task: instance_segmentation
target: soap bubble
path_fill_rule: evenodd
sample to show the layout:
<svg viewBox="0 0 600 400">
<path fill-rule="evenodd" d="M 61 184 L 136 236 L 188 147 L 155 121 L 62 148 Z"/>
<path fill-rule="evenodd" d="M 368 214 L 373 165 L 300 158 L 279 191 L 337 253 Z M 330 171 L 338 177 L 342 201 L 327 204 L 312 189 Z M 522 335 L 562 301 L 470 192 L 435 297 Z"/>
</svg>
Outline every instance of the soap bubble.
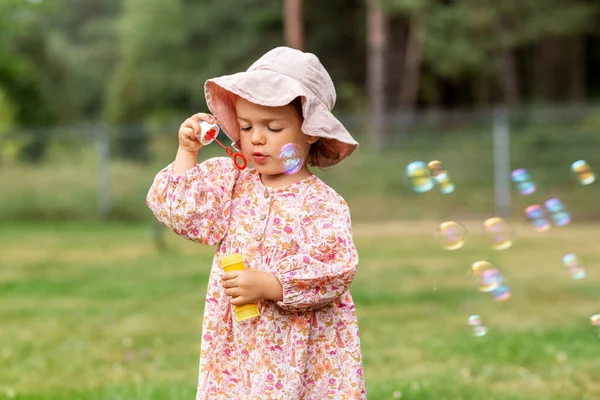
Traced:
<svg viewBox="0 0 600 400">
<path fill-rule="evenodd" d="M 595 175 L 591 168 L 585 160 L 578 160 L 573 163 L 570 168 L 571 172 L 578 181 L 583 185 L 589 185 L 595 181 Z"/>
<path fill-rule="evenodd" d="M 448 194 L 454 191 L 455 187 L 449 176 L 448 172 L 442 168 L 442 164 L 439 160 L 430 161 L 427 165 L 430 175 L 431 175 L 440 188 L 440 192 L 444 194 Z"/>
<path fill-rule="evenodd" d="M 448 194 L 453 192 L 455 188 L 455 187 L 449 176 L 450 175 L 446 172 L 439 174 L 434 177 L 435 180 L 438 184 L 440 188 L 440 192 L 444 194 Z"/>
<path fill-rule="evenodd" d="M 483 324 L 481 317 L 478 315 L 472 315 L 468 317 L 467 323 L 469 326 L 473 328 L 473 332 L 474 336 L 479 337 L 483 336 L 487 333 L 487 329 Z"/>
<path fill-rule="evenodd" d="M 510 288 L 506 285 L 502 284 L 495 289 L 489 292 L 489 294 L 493 297 L 494 301 L 503 301 L 507 299 L 511 296 Z"/>
<path fill-rule="evenodd" d="M 460 248 L 464 245 L 467 235 L 467 231 L 465 227 L 459 223 L 455 221 L 448 221 L 441 223 L 437 230 L 437 235 L 438 239 L 441 243 L 443 248 L 447 250 L 455 250 Z"/>
<path fill-rule="evenodd" d="M 533 205 L 529 206 L 525 209 L 525 214 L 527 219 L 531 224 L 537 231 L 542 232 L 549 230 L 552 227 L 544 209 L 538 204 Z"/>
<path fill-rule="evenodd" d="M 277 161 L 283 174 L 295 174 L 302 168 L 304 160 L 304 153 L 302 149 L 298 144 L 294 143 L 290 143 L 283 145 L 278 155 Z"/>
<path fill-rule="evenodd" d="M 504 301 L 510 297 L 510 288 L 504 284 L 505 280 L 498 267 L 489 261 L 478 261 L 473 263 L 471 267 L 470 274 L 472 278 L 476 279 L 479 286 L 479 291 L 488 293 L 493 297 L 495 301 Z"/>
<path fill-rule="evenodd" d="M 559 226 L 563 226 L 568 224 L 571 220 L 570 215 L 563 203 L 557 198 L 551 198 L 545 202 L 545 206 L 548 213 L 554 225 Z"/>
<path fill-rule="evenodd" d="M 494 290 L 500 286 L 503 282 L 503 278 L 501 274 L 499 269 L 495 265 L 488 261 L 478 261 L 472 264 L 471 269 L 472 276 L 478 279 L 479 285 L 479 290 L 482 292 L 490 292 Z"/>
<path fill-rule="evenodd" d="M 585 269 L 584 269 L 583 265 L 577 255 L 573 254 L 568 254 L 563 257 L 563 263 L 564 267 L 568 269 L 571 275 L 574 280 L 578 280 L 583 279 L 586 275 Z"/>
<path fill-rule="evenodd" d="M 531 177 L 529 173 L 525 169 L 522 168 L 514 170 L 511 174 L 512 180 L 515 184 L 519 192 L 523 195 L 529 195 L 535 192 L 536 186 Z"/>
<path fill-rule="evenodd" d="M 431 176 L 428 169 L 426 164 L 422 161 L 415 161 L 408 164 L 405 169 L 405 173 L 411 186 L 413 191 L 420 193 L 426 192 L 432 189 L 435 185 L 435 181 Z"/>
<path fill-rule="evenodd" d="M 597 329 L 599 337 L 600 335 L 600 314 L 595 314 L 590 317 L 590 322 L 593 327 Z"/>
<path fill-rule="evenodd" d="M 427 165 L 427 167 L 430 173 L 430 175 L 434 177 L 440 174 L 447 172 L 448 171 L 443 170 L 441 162 L 437 160 L 433 160 L 435 161 L 430 161 Z"/>
<path fill-rule="evenodd" d="M 497 217 L 486 219 L 483 224 L 486 235 L 488 239 L 492 244 L 492 248 L 498 250 L 506 249 L 512 246 L 513 242 L 513 229 L 504 219 Z"/>
<path fill-rule="evenodd" d="M 476 326 L 481 325 L 481 323 L 482 321 L 480 316 L 478 315 L 470 315 L 468 319 L 468 325 L 471 326 Z"/>
</svg>

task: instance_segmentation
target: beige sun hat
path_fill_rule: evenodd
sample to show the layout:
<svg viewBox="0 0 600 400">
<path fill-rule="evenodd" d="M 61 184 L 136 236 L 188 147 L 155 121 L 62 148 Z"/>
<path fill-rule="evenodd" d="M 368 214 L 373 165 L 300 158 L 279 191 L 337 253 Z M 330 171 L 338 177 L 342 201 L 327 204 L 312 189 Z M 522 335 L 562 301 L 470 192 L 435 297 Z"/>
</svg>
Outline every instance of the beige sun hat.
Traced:
<svg viewBox="0 0 600 400">
<path fill-rule="evenodd" d="M 332 113 L 336 98 L 336 91 L 330 76 L 317 57 L 313 54 L 282 46 L 270 50 L 250 66 L 247 71 L 215 78 L 207 80 L 204 87 L 207 105 L 226 135 L 235 143 L 239 142 L 240 129 L 236 117 L 234 104 L 236 95 L 256 104 L 273 107 L 287 105 L 297 97 L 302 96 L 302 109 L 304 121 L 301 128 L 303 133 L 310 136 L 323 138 L 318 156 L 317 165 L 328 166 L 336 164 L 349 155 L 358 147 L 358 143 Z M 331 154 L 335 155 L 332 159 Z"/>
</svg>

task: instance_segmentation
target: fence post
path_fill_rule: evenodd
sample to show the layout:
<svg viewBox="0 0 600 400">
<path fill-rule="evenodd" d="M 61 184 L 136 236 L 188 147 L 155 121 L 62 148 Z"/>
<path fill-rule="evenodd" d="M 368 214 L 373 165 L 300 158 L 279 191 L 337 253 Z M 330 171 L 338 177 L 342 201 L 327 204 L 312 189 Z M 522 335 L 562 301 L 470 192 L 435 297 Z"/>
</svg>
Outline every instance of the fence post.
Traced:
<svg viewBox="0 0 600 400">
<path fill-rule="evenodd" d="M 511 191 L 510 168 L 510 138 L 508 109 L 504 106 L 495 106 L 493 113 L 493 146 L 494 168 L 495 214 L 500 217 L 510 217 L 511 213 Z"/>
<path fill-rule="evenodd" d="M 103 122 L 97 125 L 95 132 L 95 144 L 98 161 L 98 205 L 99 215 L 101 219 L 107 219 L 111 212 L 110 179 L 110 140 L 108 128 Z"/>
</svg>

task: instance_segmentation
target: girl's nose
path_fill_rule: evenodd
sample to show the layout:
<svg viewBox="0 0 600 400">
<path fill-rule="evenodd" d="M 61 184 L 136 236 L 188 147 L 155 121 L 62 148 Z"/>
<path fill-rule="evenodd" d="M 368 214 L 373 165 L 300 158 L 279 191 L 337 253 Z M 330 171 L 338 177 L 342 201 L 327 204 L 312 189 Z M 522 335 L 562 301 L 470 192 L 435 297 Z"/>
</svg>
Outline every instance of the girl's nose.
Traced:
<svg viewBox="0 0 600 400">
<path fill-rule="evenodd" d="M 257 145 L 264 144 L 265 142 L 265 136 L 260 128 L 256 128 L 252 130 L 251 138 L 251 142 L 253 145 Z"/>
</svg>

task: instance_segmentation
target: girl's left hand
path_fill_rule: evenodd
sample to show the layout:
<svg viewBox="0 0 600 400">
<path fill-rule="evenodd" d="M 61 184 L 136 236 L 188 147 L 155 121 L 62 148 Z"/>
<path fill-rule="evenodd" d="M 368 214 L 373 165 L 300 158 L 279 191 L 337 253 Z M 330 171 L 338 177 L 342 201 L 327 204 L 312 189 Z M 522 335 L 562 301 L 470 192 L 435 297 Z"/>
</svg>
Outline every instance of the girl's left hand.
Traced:
<svg viewBox="0 0 600 400">
<path fill-rule="evenodd" d="M 237 306 L 252 303 L 265 299 L 277 301 L 283 299 L 283 292 L 281 284 L 274 274 L 254 269 L 248 269 L 223 273 L 221 283 L 225 290 L 225 294 L 231 297 L 230 304 Z"/>
</svg>

